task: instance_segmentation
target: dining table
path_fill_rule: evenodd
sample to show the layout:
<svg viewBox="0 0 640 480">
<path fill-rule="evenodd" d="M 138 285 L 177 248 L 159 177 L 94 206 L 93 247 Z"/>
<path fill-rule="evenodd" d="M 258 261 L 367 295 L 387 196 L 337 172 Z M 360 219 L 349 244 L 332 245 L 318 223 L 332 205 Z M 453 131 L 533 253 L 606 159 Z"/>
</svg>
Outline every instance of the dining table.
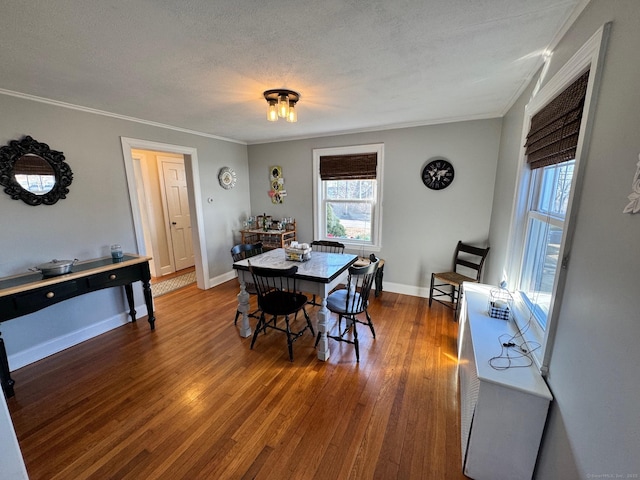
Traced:
<svg viewBox="0 0 640 480">
<path fill-rule="evenodd" d="M 238 310 L 242 315 L 240 330 L 240 335 L 245 338 L 251 336 L 252 332 L 249 320 L 249 295 L 246 289 L 246 283 L 252 283 L 252 277 L 249 268 L 249 264 L 253 266 L 280 269 L 287 269 L 294 265 L 298 266 L 298 270 L 294 276 L 296 280 L 296 289 L 304 293 L 315 294 L 317 299 L 321 300 L 321 305 L 317 313 L 317 320 L 316 324 L 320 337 L 317 347 L 317 355 L 319 360 L 326 361 L 330 355 L 327 334 L 327 323 L 330 313 L 326 306 L 326 299 L 330 292 L 339 285 L 345 283 L 349 269 L 358 259 L 358 255 L 320 252 L 312 251 L 309 259 L 305 261 L 297 261 L 287 260 L 284 248 L 277 248 L 246 259 L 234 262 L 233 267 L 237 272 L 240 285 L 240 291 L 238 295 Z"/>
</svg>

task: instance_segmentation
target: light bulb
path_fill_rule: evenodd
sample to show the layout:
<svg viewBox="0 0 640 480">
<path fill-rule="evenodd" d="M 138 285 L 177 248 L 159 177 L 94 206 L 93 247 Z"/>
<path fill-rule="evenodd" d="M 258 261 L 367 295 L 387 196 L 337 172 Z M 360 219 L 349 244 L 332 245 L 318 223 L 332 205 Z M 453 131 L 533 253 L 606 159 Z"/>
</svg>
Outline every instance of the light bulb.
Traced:
<svg viewBox="0 0 640 480">
<path fill-rule="evenodd" d="M 273 122 L 277 121 L 278 119 L 278 112 L 277 105 L 275 101 L 269 101 L 269 103 L 267 113 L 267 120 Z"/>
<path fill-rule="evenodd" d="M 286 122 L 293 123 L 297 122 L 297 112 L 295 108 L 295 102 L 292 102 L 289 107 L 289 112 L 286 118 Z"/>
<path fill-rule="evenodd" d="M 286 118 L 287 118 L 289 111 L 289 99 L 287 95 L 282 95 L 279 97 L 278 106 L 278 113 L 279 117 Z"/>
</svg>

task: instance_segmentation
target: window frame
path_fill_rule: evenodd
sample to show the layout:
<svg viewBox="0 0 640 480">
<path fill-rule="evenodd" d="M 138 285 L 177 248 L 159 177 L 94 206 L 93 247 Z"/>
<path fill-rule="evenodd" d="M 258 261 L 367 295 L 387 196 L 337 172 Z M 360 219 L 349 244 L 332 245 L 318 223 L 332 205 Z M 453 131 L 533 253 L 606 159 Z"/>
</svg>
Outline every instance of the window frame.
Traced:
<svg viewBox="0 0 640 480">
<path fill-rule="evenodd" d="M 382 221 L 384 154 L 384 143 L 360 145 L 342 147 L 318 148 L 313 150 L 313 240 L 338 240 L 345 245 L 347 249 L 359 249 L 364 247 L 367 251 L 378 252 L 382 249 L 381 235 L 382 227 Z M 322 233 L 326 231 L 326 215 L 324 207 L 325 202 L 323 181 L 320 177 L 320 156 L 332 156 L 362 154 L 377 153 L 375 200 L 372 205 L 371 241 L 367 242 L 360 239 L 356 240 L 328 237 Z"/>
<path fill-rule="evenodd" d="M 565 284 L 584 173 L 584 165 L 588 152 L 588 146 L 592 125 L 604 58 L 604 54 L 611 24 L 607 23 L 601 27 L 547 83 L 544 87 L 539 88 L 548 67 L 543 68 L 542 73 L 531 99 L 525 108 L 520 151 L 516 176 L 517 185 L 509 234 L 509 248 L 504 280 L 513 292 L 513 317 L 518 328 L 526 340 L 532 345 L 539 344 L 540 348 L 533 350 L 533 359 L 543 375 L 547 374 Z M 575 159 L 573 175 L 558 257 L 558 266 L 555 273 L 554 282 L 545 329 L 536 321 L 521 292 L 517 290 L 521 278 L 530 218 L 529 210 L 536 198 L 535 174 L 526 162 L 525 148 L 526 138 L 530 128 L 532 117 L 548 104 L 583 74 L 586 70 L 590 71 Z M 551 62 L 551 54 L 546 61 Z"/>
</svg>

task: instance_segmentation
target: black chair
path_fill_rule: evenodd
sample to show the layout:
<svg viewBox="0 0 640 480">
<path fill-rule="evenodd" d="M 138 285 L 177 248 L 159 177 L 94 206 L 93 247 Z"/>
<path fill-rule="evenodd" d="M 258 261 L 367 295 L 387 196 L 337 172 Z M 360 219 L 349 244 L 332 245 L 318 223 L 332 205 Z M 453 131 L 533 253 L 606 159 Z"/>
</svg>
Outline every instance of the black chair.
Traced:
<svg viewBox="0 0 640 480">
<path fill-rule="evenodd" d="M 332 312 L 338 315 L 337 335 L 326 334 L 328 337 L 338 341 L 354 344 L 357 362 L 359 362 L 359 344 L 357 327 L 358 323 L 369 326 L 374 340 L 376 336 L 374 328 L 368 309 L 368 300 L 372 285 L 375 278 L 379 262 L 377 258 L 368 265 L 361 267 L 350 266 L 346 287 L 331 293 L 327 298 L 327 308 Z M 348 320 L 343 332 L 341 322 L 343 317 Z M 352 340 L 345 336 L 349 330 L 353 331 Z M 357 316 L 364 313 L 366 321 L 361 320 Z M 318 333 L 315 345 L 317 345 L 322 334 Z"/>
<path fill-rule="evenodd" d="M 246 259 L 254 256 L 263 253 L 263 244 L 259 242 L 254 244 L 238 244 L 231 248 L 231 255 L 234 262 Z M 253 296 L 257 294 L 254 283 L 245 283 L 246 292 Z M 259 318 L 258 309 L 248 314 L 248 317 Z M 236 325 L 241 312 L 238 309 L 235 316 L 234 325 Z"/>
<path fill-rule="evenodd" d="M 454 317 L 457 318 L 460 293 L 461 286 L 463 282 L 479 282 L 481 275 L 484 262 L 490 249 L 489 247 L 483 248 L 470 245 L 459 241 L 455 250 L 454 259 L 453 271 L 448 272 L 432 273 L 431 279 L 429 303 L 430 308 L 433 300 L 442 304 L 454 310 Z M 439 297 L 449 297 L 448 301 L 439 300 Z M 460 272 L 461 270 L 470 275 L 466 275 Z"/>
<path fill-rule="evenodd" d="M 286 333 L 290 361 L 293 361 L 293 342 L 302 336 L 307 329 L 311 330 L 312 337 L 315 333 L 311 321 L 304 307 L 307 302 L 308 298 L 296 290 L 296 280 L 294 276 L 298 269 L 297 265 L 286 269 L 277 269 L 253 266 L 249 263 L 249 269 L 252 275 L 258 296 L 258 305 L 261 311 L 260 317 L 253 336 L 251 344 L 252 350 L 260 331 L 265 333 L 268 328 Z M 300 331 L 291 332 L 291 323 L 296 320 L 298 311 L 302 311 L 306 320 L 306 325 Z M 278 316 L 284 316 L 285 327 L 281 328 L 276 323 Z M 267 315 L 271 317 L 267 322 Z"/>
<path fill-rule="evenodd" d="M 330 253 L 340 253 L 340 254 L 344 253 L 345 246 L 343 243 L 332 241 L 316 240 L 311 243 L 312 250 Z"/>
<path fill-rule="evenodd" d="M 322 252 L 343 254 L 346 246 L 342 243 L 334 241 L 316 240 L 311 243 L 312 250 Z M 314 294 L 311 301 L 308 304 L 316 306 L 321 306 L 321 304 L 316 302 L 316 295 Z"/>
</svg>

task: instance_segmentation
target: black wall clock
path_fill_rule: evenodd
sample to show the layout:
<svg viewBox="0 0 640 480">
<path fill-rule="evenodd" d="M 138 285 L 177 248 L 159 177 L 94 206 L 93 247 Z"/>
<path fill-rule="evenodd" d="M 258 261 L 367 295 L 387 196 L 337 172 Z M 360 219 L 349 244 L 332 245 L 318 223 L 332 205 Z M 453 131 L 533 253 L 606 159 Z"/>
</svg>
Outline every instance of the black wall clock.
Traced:
<svg viewBox="0 0 640 480">
<path fill-rule="evenodd" d="M 449 186 L 452 182 L 454 178 L 454 169 L 451 163 L 444 159 L 436 159 L 429 162 L 422 170 L 422 182 L 429 188 L 435 190 L 440 190 Z"/>
</svg>

